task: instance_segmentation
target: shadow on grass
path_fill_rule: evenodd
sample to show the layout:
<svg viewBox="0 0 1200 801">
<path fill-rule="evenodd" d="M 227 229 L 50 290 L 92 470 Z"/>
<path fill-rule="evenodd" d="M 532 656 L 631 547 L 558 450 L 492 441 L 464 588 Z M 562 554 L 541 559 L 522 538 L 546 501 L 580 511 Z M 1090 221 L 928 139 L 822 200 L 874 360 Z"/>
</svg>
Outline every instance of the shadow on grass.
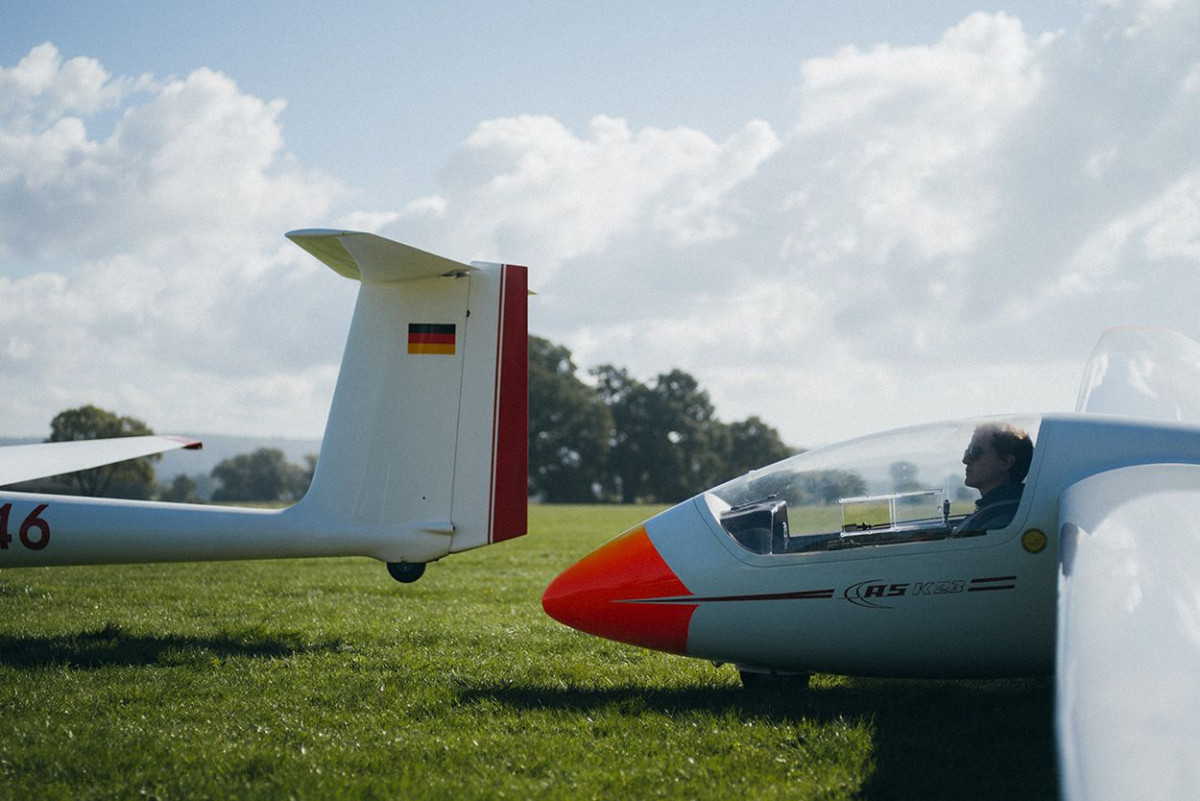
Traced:
<svg viewBox="0 0 1200 801">
<path fill-rule="evenodd" d="M 314 644 L 306 643 L 299 635 L 253 629 L 240 632 L 221 632 L 208 636 L 176 635 L 141 635 L 128 632 L 118 625 L 111 623 L 100 629 L 63 635 L 22 637 L 0 635 L 0 665 L 22 668 L 31 668 L 57 665 L 79 668 L 99 668 L 107 666 L 181 665 L 203 663 L 232 657 L 275 658 L 316 651 L 337 650 L 339 644 L 335 641 Z"/>
<path fill-rule="evenodd" d="M 1053 718 L 1053 685 L 1049 679 L 990 681 L 929 681 L 857 679 L 835 686 L 784 693 L 750 693 L 741 689 L 682 688 L 657 689 L 634 686 L 604 689 L 558 689 L 505 686 L 465 688 L 459 692 L 460 700 L 487 699 L 520 709 L 559 709 L 586 713 L 610 708 L 635 713 L 642 710 L 676 714 L 698 711 L 778 722 L 807 720 L 823 724 L 842 720 L 868 723 L 873 729 L 873 770 L 861 790 L 862 799 L 1053 799 L 1058 797 Z"/>
</svg>

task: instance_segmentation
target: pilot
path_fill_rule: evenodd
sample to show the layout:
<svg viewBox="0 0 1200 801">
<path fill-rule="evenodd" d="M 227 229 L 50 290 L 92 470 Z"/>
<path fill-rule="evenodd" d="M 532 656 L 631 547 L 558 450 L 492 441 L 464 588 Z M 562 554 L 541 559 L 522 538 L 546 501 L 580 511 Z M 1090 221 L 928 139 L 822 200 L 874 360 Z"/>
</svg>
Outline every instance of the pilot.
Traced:
<svg viewBox="0 0 1200 801">
<path fill-rule="evenodd" d="M 987 423 L 977 427 L 962 459 L 965 469 L 964 484 L 981 492 L 975 511 L 956 527 L 956 531 L 980 531 L 1005 527 L 1012 521 L 1024 490 L 1023 482 L 1028 472 L 1033 454 L 1033 444 L 1027 433 L 1022 429 L 1009 423 Z"/>
</svg>

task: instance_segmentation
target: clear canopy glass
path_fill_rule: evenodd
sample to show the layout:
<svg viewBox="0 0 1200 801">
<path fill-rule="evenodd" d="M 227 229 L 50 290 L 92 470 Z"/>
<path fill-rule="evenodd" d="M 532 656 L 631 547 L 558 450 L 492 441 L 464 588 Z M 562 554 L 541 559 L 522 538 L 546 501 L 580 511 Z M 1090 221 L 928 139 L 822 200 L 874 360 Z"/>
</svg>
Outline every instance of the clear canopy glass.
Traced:
<svg viewBox="0 0 1200 801">
<path fill-rule="evenodd" d="M 1025 431 L 1035 443 L 1041 417 L 1027 416 L 963 420 L 901 429 L 809 451 L 720 485 L 705 496 L 710 508 L 724 529 L 743 547 L 758 553 L 792 553 L 934 539 L 983 532 L 955 529 L 974 509 L 979 493 L 965 486 L 963 456 L 977 426 L 986 423 L 1010 423 Z"/>
</svg>

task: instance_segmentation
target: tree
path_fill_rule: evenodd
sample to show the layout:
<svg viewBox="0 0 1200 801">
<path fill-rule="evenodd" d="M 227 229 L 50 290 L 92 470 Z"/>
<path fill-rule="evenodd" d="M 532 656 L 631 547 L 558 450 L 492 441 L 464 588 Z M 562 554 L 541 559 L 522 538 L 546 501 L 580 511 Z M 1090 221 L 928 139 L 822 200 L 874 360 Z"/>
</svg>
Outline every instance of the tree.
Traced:
<svg viewBox="0 0 1200 801">
<path fill-rule="evenodd" d="M 289 501 L 301 498 L 307 487 L 305 469 L 287 461 L 282 450 L 275 448 L 260 448 L 250 453 L 239 455 L 222 461 L 212 470 L 212 475 L 221 485 L 213 494 L 213 501 Z"/>
<path fill-rule="evenodd" d="M 889 472 L 892 482 L 893 491 L 899 493 L 908 492 L 921 489 L 921 485 L 917 478 L 918 466 L 910 461 L 901 460 L 893 463 L 889 466 Z"/>
<path fill-rule="evenodd" d="M 716 419 L 711 402 L 694 377 L 679 369 L 657 376 L 651 387 L 631 377 L 627 371 L 610 365 L 603 365 L 594 371 L 601 397 L 612 413 L 611 458 L 615 499 L 624 502 L 678 502 L 725 478 L 724 456 L 731 448 L 729 430 Z"/>
<path fill-rule="evenodd" d="M 796 452 L 782 441 L 778 431 L 756 416 L 752 416 L 743 421 L 728 424 L 729 436 L 729 451 L 725 458 L 725 468 L 726 478 L 734 478 L 754 469 L 760 468 L 786 458 Z"/>
<path fill-rule="evenodd" d="M 649 478 L 654 456 L 653 443 L 655 436 L 652 412 L 649 408 L 649 389 L 625 370 L 611 365 L 602 365 L 592 371 L 602 403 L 609 409 L 612 421 L 609 439 L 610 451 L 608 485 L 611 489 L 612 499 L 618 502 L 633 502 L 637 500 L 650 500 Z"/>
<path fill-rule="evenodd" d="M 151 435 L 153 431 L 142 421 L 134 417 L 120 416 L 92 405 L 61 411 L 51 422 L 51 435 L 47 441 L 57 442 Z M 159 454 L 73 473 L 63 479 L 73 481 L 82 495 L 101 496 L 112 490 L 113 494 L 129 498 L 148 498 L 154 483 L 154 469 L 151 463 L 160 459 Z"/>
<path fill-rule="evenodd" d="M 658 414 L 668 442 L 675 446 L 674 461 L 678 471 L 672 474 L 655 472 L 653 482 L 656 498 L 663 502 L 678 502 L 717 483 L 726 478 L 725 456 L 730 450 L 729 429 L 715 417 L 715 410 L 708 396 L 694 377 L 682 370 L 676 369 L 656 377 L 654 388 Z"/>
<path fill-rule="evenodd" d="M 184 503 L 193 503 L 197 501 L 197 482 L 185 474 L 177 474 L 168 487 L 164 488 L 160 495 L 161 500 L 169 502 Z"/>
<path fill-rule="evenodd" d="M 868 488 L 866 482 L 861 475 L 853 471 L 839 470 L 824 470 L 801 474 L 800 480 L 800 496 L 806 503 L 831 504 L 837 503 L 840 499 L 865 495 Z"/>
<path fill-rule="evenodd" d="M 607 482 L 607 465 L 612 415 L 595 392 L 578 378 L 568 349 L 532 335 L 529 340 L 529 493 L 533 497 L 552 502 L 594 502 L 603 496 Z"/>
</svg>

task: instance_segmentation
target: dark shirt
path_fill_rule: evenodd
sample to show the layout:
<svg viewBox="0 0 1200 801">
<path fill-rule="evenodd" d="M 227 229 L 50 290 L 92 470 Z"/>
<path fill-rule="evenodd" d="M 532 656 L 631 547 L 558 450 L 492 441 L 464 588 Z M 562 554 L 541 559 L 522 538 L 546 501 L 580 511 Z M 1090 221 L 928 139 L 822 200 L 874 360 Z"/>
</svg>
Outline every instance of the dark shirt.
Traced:
<svg viewBox="0 0 1200 801">
<path fill-rule="evenodd" d="M 1009 483 L 993 489 L 976 501 L 976 510 L 956 527 L 955 531 L 979 531 L 1002 528 L 1011 523 L 1020 502 L 1024 488 L 1024 483 Z"/>
</svg>

